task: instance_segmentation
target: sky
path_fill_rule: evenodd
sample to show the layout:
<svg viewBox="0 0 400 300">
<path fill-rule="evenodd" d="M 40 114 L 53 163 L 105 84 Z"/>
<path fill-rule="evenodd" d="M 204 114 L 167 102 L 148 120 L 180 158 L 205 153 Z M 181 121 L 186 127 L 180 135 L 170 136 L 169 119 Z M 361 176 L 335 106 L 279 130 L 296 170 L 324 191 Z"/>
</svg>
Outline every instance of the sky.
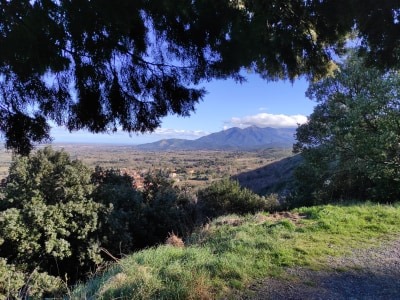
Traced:
<svg viewBox="0 0 400 300">
<path fill-rule="evenodd" d="M 206 89 L 207 93 L 202 101 L 196 105 L 196 111 L 189 117 L 179 117 L 172 115 L 164 118 L 161 127 L 151 134 L 130 134 L 119 132 L 112 134 L 93 134 L 82 131 L 70 133 L 62 128 L 52 128 L 53 143 L 69 143 L 73 142 L 80 143 L 140 144 L 157 141 L 163 139 L 175 138 L 194 139 L 232 127 L 246 127 L 254 125 L 261 127 L 294 127 L 305 122 L 308 116 L 312 113 L 315 102 L 305 97 L 305 92 L 308 86 L 306 79 L 299 79 L 293 83 L 286 81 L 269 82 L 262 79 L 257 74 L 246 75 L 247 82 L 238 83 L 233 80 L 216 80 L 200 85 Z"/>
</svg>

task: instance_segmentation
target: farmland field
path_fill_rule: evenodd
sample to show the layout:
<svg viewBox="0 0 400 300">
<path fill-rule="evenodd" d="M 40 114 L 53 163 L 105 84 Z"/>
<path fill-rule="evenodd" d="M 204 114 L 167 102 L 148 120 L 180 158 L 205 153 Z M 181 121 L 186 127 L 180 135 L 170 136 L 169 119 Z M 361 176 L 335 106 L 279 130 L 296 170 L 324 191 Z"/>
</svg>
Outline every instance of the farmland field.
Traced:
<svg viewBox="0 0 400 300">
<path fill-rule="evenodd" d="M 115 145 L 79 144 L 53 144 L 52 147 L 56 150 L 63 149 L 70 154 L 72 159 L 77 159 L 81 160 L 88 166 L 94 169 L 97 165 L 107 169 L 109 168 L 133 170 L 141 174 L 146 174 L 147 172 L 160 170 L 165 172 L 173 178 L 177 184 L 185 184 L 194 187 L 202 186 L 214 180 L 253 170 L 261 167 L 280 159 L 291 155 L 291 149 L 270 148 L 256 151 L 186 151 L 162 152 L 140 151 L 136 150 L 133 146 Z M 12 153 L 3 148 L 0 152 L 0 178 L 6 177 L 12 157 Z"/>
</svg>

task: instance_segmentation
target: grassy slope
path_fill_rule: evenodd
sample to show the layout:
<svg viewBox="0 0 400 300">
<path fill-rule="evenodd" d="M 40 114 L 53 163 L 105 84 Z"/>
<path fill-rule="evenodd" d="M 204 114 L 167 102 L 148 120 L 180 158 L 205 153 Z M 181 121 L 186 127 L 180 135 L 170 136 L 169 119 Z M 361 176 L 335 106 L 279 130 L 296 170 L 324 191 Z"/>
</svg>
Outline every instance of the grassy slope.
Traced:
<svg viewBox="0 0 400 300">
<path fill-rule="evenodd" d="M 177 248 L 170 246 L 161 246 L 136 253 L 117 263 L 101 276 L 94 278 L 85 284 L 77 287 L 73 292 L 73 298 L 88 299 L 202 299 L 216 298 L 229 294 L 231 290 L 244 288 L 249 283 L 260 278 L 279 275 L 283 267 L 300 265 L 312 268 L 324 268 L 326 258 L 330 255 L 342 255 L 354 248 L 362 248 L 375 245 L 386 239 L 390 239 L 400 233 L 400 207 L 370 204 L 360 205 L 333 205 L 302 208 L 292 212 L 307 216 L 295 223 L 287 219 L 275 220 L 269 219 L 268 215 L 260 214 L 243 217 L 228 216 L 217 219 L 191 236 L 185 248 Z"/>
</svg>

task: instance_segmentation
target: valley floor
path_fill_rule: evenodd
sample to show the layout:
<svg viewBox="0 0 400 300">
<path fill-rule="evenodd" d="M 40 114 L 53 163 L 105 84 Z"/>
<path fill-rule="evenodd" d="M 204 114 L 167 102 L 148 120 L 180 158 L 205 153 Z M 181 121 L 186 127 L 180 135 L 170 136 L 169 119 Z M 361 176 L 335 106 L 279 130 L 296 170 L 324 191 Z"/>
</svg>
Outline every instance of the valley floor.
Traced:
<svg viewBox="0 0 400 300">
<path fill-rule="evenodd" d="M 369 249 L 356 250 L 349 255 L 340 258 L 336 257 L 329 259 L 328 264 L 328 270 L 318 271 L 298 267 L 286 269 L 282 279 L 270 278 L 251 286 L 249 290 L 237 297 L 239 299 L 272 299 L 277 300 L 290 299 L 294 300 L 311 299 L 400 299 L 400 287 L 399 283 L 400 275 L 400 235 L 393 241 L 384 243 L 380 246 Z"/>
</svg>

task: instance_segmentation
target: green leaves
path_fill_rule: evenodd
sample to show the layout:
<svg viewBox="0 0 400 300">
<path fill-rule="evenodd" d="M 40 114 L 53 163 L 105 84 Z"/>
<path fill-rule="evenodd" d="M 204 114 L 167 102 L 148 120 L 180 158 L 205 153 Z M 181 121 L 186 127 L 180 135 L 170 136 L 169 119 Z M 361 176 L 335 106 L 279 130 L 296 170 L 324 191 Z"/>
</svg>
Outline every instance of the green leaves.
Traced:
<svg viewBox="0 0 400 300">
<path fill-rule="evenodd" d="M 91 253 L 95 243 L 92 238 L 98 227 L 98 215 L 101 205 L 93 201 L 90 197 L 93 187 L 91 183 L 91 172 L 78 161 L 72 161 L 67 153 L 63 151 L 55 151 L 50 148 L 45 148 L 28 157 L 15 157 L 10 168 L 4 195 L 0 217 L 0 235 L 3 241 L 0 247 L 0 256 L 23 267 L 25 271 L 29 272 L 37 268 L 41 271 L 46 271 L 55 276 L 63 276 L 66 272 L 74 281 L 86 273 L 86 268 L 92 267 L 101 261 Z"/>
<path fill-rule="evenodd" d="M 198 191 L 198 204 L 204 219 L 208 218 L 212 218 L 226 214 L 242 214 L 253 213 L 265 210 L 273 210 L 277 208 L 279 204 L 275 194 L 267 197 L 262 197 L 245 188 L 241 187 L 238 182 L 225 179 L 224 180 L 212 183 L 210 186 Z"/>
<path fill-rule="evenodd" d="M 375 199 L 381 201 L 394 201 L 399 195 L 399 187 L 398 183 L 400 162 L 399 150 L 400 136 L 399 110 L 400 104 L 399 94 L 400 90 L 400 79 L 396 71 L 383 72 L 375 68 L 366 68 L 363 59 L 351 53 L 334 76 L 310 85 L 307 93 L 310 98 L 315 99 L 319 103 L 310 117 L 308 123 L 300 126 L 297 131 L 298 142 L 295 146 L 295 150 L 301 151 L 305 161 L 304 166 L 297 170 L 297 176 L 299 180 L 306 187 L 299 187 L 300 194 L 311 196 L 320 201 L 328 201 L 339 198 Z M 314 178 L 306 185 L 307 178 Z"/>
</svg>

